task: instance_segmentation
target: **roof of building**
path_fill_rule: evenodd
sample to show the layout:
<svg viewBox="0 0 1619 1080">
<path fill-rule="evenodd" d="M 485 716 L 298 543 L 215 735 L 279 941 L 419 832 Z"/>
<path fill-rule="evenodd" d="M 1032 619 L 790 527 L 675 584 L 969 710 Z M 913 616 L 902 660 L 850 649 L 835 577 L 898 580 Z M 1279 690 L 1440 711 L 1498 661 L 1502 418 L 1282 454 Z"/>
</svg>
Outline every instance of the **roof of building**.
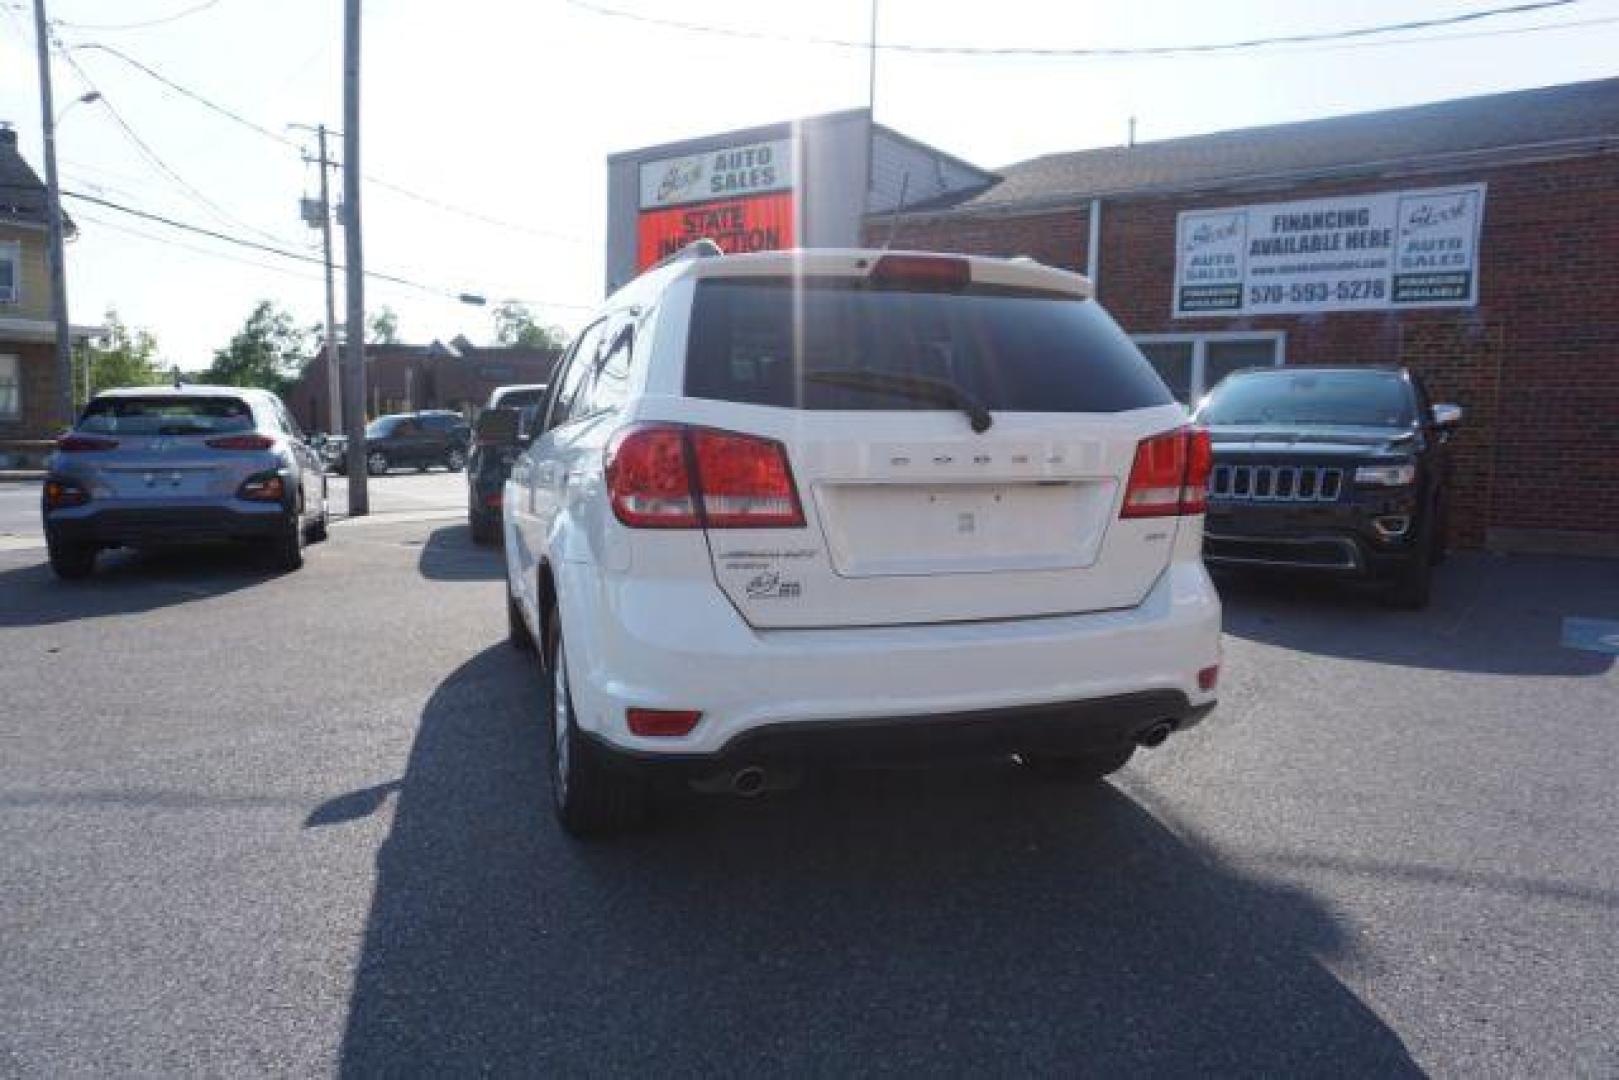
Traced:
<svg viewBox="0 0 1619 1080">
<path fill-rule="evenodd" d="M 913 207 L 912 212 L 1009 210 L 1082 201 L 1097 197 L 1233 187 L 1251 182 L 1396 169 L 1496 153 L 1565 152 L 1595 142 L 1607 141 L 1619 148 L 1619 77 L 1329 118 L 1043 156 L 1001 169 L 1002 181 L 973 197 Z"/>
<path fill-rule="evenodd" d="M 16 129 L 0 123 L 0 220 L 42 223 L 46 220 L 46 186 L 19 152 Z"/>
</svg>

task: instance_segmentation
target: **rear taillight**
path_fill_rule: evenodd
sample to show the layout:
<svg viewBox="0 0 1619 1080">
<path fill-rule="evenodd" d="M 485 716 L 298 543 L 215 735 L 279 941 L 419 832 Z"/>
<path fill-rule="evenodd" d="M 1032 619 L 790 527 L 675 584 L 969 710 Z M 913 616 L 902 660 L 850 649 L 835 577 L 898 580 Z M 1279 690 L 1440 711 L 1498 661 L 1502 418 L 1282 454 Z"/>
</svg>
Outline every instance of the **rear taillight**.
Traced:
<svg viewBox="0 0 1619 1080">
<path fill-rule="evenodd" d="M 680 737 L 690 734 L 700 720 L 702 715 L 700 711 L 678 710 L 660 710 L 640 708 L 627 709 L 627 726 L 633 734 L 645 737 Z"/>
<path fill-rule="evenodd" d="M 58 451 L 65 453 L 101 452 L 114 449 L 119 445 L 117 440 L 74 434 L 60 436 L 56 444 Z"/>
<path fill-rule="evenodd" d="M 772 439 L 711 429 L 659 424 L 627 428 L 614 437 L 607 450 L 607 483 L 616 516 L 627 526 L 652 528 L 747 528 L 802 527 L 805 521 L 784 445 Z"/>
<path fill-rule="evenodd" d="M 270 449 L 275 445 L 275 441 L 270 437 L 258 434 L 241 434 L 214 438 L 206 440 L 206 446 L 216 449 L 250 451 L 260 451 Z"/>
<path fill-rule="evenodd" d="M 285 493 L 284 479 L 277 473 L 267 472 L 250 477 L 239 486 L 237 497 L 249 501 L 281 502 Z"/>
<path fill-rule="evenodd" d="M 682 427 L 660 425 L 628 428 L 617 433 L 606 449 L 606 479 L 615 516 L 626 525 L 644 528 L 690 528 L 698 526 L 697 506 L 687 462 L 685 431 Z"/>
<path fill-rule="evenodd" d="M 43 498 L 46 509 L 55 509 L 73 507 L 86 504 L 90 497 L 88 492 L 77 484 L 68 481 L 48 480 L 43 487 Z"/>
<path fill-rule="evenodd" d="M 1200 514 L 1206 510 L 1206 486 L 1212 466 L 1212 450 L 1208 433 L 1202 429 L 1186 427 L 1144 440 L 1138 443 L 1120 517 L 1131 518 Z"/>
</svg>

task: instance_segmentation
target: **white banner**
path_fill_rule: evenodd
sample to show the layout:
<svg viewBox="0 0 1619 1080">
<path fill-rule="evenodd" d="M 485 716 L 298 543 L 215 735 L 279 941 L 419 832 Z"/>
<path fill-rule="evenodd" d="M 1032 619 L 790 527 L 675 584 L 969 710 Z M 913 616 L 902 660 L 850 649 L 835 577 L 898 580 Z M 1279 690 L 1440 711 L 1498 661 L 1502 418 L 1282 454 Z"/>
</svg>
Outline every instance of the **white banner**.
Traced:
<svg viewBox="0 0 1619 1080">
<path fill-rule="evenodd" d="M 645 210 L 787 190 L 793 187 L 793 140 L 783 139 L 766 142 L 740 145 L 696 154 L 644 163 L 640 167 L 640 208 Z"/>
<path fill-rule="evenodd" d="M 1441 188 L 1185 212 L 1178 215 L 1174 315 L 1178 317 L 1255 315 L 1476 305 L 1478 294 L 1477 242 L 1483 217 L 1484 183 Z"/>
</svg>

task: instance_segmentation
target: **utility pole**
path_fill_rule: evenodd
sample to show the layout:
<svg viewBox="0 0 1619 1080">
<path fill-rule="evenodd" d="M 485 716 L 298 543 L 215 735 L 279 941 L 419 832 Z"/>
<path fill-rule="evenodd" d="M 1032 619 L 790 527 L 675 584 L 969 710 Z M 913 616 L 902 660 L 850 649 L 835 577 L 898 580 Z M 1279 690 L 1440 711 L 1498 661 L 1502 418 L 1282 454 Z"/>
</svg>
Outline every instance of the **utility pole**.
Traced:
<svg viewBox="0 0 1619 1080">
<path fill-rule="evenodd" d="M 59 422 L 71 427 L 75 418 L 71 341 L 66 286 L 64 228 L 55 144 L 55 123 L 49 55 L 49 26 L 46 11 L 46 0 L 35 0 L 34 6 L 46 175 L 49 255 L 52 295 L 52 314 L 55 325 L 55 339 Z"/>
<path fill-rule="evenodd" d="M 870 214 L 874 180 L 875 124 L 875 101 L 877 70 L 879 0 L 870 0 L 870 31 L 868 53 L 868 112 L 865 211 Z"/>
<path fill-rule="evenodd" d="M 347 438 L 347 485 L 350 516 L 363 516 L 369 513 L 368 480 L 364 434 L 365 371 L 364 366 L 365 318 L 361 219 L 360 88 L 360 36 L 361 0 L 345 0 L 343 157 L 344 163 L 344 212 L 347 319 L 347 361 L 342 399 L 344 427 Z"/>
<path fill-rule="evenodd" d="M 327 128 L 322 123 L 318 128 L 321 217 L 325 278 L 325 334 L 329 399 L 328 430 L 334 433 L 343 428 L 342 398 L 338 347 L 335 337 L 335 290 L 332 251 L 331 209 L 328 176 Z"/>
</svg>

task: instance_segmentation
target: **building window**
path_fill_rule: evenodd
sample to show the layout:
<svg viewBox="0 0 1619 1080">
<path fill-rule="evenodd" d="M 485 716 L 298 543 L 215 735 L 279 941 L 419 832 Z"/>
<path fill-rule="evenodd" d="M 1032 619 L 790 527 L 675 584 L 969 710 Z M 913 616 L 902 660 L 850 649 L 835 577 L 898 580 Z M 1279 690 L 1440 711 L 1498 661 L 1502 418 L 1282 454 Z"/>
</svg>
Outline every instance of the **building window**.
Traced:
<svg viewBox="0 0 1619 1080">
<path fill-rule="evenodd" d="M 1134 336 L 1135 342 L 1177 399 L 1184 405 L 1193 406 L 1228 374 L 1246 367 L 1279 365 L 1285 362 L 1285 332 L 1247 332 L 1235 331 L 1198 334 L 1151 334 Z"/>
<path fill-rule="evenodd" d="M 0 421 L 18 419 L 21 415 L 21 375 L 19 358 L 14 355 L 0 355 Z"/>
<path fill-rule="evenodd" d="M 0 303 L 16 303 L 19 299 L 20 277 L 20 245 L 0 243 Z"/>
</svg>

